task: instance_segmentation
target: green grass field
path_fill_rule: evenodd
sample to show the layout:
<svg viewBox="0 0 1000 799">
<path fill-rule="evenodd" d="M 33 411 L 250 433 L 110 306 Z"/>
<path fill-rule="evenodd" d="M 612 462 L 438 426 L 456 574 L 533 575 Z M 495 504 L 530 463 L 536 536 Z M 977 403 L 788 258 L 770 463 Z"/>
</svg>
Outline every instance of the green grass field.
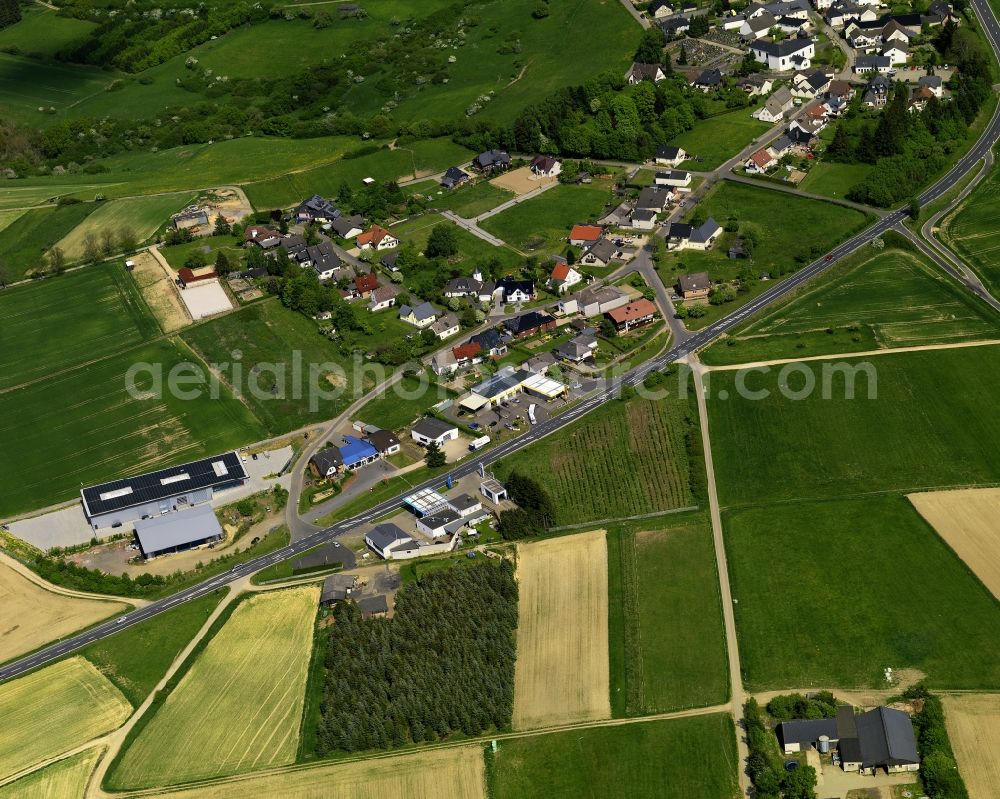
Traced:
<svg viewBox="0 0 1000 799">
<path fill-rule="evenodd" d="M 353 388 L 349 359 L 330 342 L 319 335 L 314 322 L 274 301 L 251 306 L 194 328 L 184 334 L 183 339 L 209 363 L 233 363 L 233 351 L 240 350 L 243 379 L 238 387 L 244 394 L 244 399 L 269 435 L 277 435 L 326 419 L 335 418 L 352 399 L 351 390 L 342 390 L 334 397 L 335 389 Z M 261 364 L 277 364 L 284 375 L 286 390 L 273 397 L 270 390 L 279 384 L 273 370 L 259 368 Z M 298 396 L 294 390 L 293 365 L 296 351 L 302 358 L 302 382 Z M 316 396 L 316 409 L 310 410 L 310 384 L 320 389 L 328 396 Z M 344 375 L 329 381 L 325 375 L 334 375 L 337 368 L 345 370 Z M 310 366 L 316 366 L 317 378 L 309 383 Z M 230 382 L 234 371 L 230 369 L 226 373 Z"/>
<path fill-rule="evenodd" d="M 15 287 L 0 293 L 0 327 L 4 345 L 0 350 L 0 390 L 9 389 L 27 382 L 55 375 L 66 369 L 121 350 L 155 336 L 159 330 L 131 277 L 117 264 L 108 263 L 72 272 L 50 280 Z"/>
<path fill-rule="evenodd" d="M 1000 664 L 993 655 L 1000 632 L 1000 605 L 901 495 L 850 500 L 800 503 L 748 509 L 726 514 L 724 521 L 741 653 L 745 682 L 750 689 L 876 685 L 883 681 L 883 668 L 916 668 L 926 673 L 931 686 L 994 690 L 1000 683 Z"/>
<path fill-rule="evenodd" d="M 866 179 L 873 169 L 872 165 L 863 163 L 855 164 L 849 164 L 821 161 L 813 164 L 806 178 L 799 186 L 800 190 L 827 196 L 833 198 L 844 199 L 851 188 Z"/>
<path fill-rule="evenodd" d="M 193 253 L 200 252 L 204 255 L 209 264 L 214 264 L 218 251 L 224 250 L 231 263 L 238 263 L 246 252 L 236 245 L 236 240 L 232 235 L 216 236 L 201 236 L 189 242 L 170 246 L 160 245 L 158 249 L 172 268 L 179 269 L 183 267 L 186 261 Z"/>
<path fill-rule="evenodd" d="M 134 707 L 138 708 L 166 673 L 171 663 L 204 624 L 227 592 L 222 590 L 182 604 L 149 620 L 91 644 L 80 650 L 79 654 L 88 660 L 121 691 Z"/>
<path fill-rule="evenodd" d="M 18 55 L 0 53 L 0 103 L 6 115 L 22 123 L 41 127 L 67 113 L 72 107 L 91 96 L 105 92 L 115 78 L 115 72 L 109 73 L 95 67 L 68 64 L 52 61 L 41 61 Z M 49 49 L 45 36 L 38 35 L 38 48 Z M 47 27 L 47 19 L 35 24 L 37 36 L 37 26 Z M 55 109 L 55 113 L 44 113 L 38 109 Z M 14 29 L 10 29 L 10 39 L 15 33 Z"/>
<path fill-rule="evenodd" d="M 5 721 L 0 727 L 0 780 L 30 766 L 80 745 L 97 736 L 117 728 L 128 718 L 131 708 L 123 695 L 89 663 L 81 657 L 73 657 L 4 684 L 0 688 L 0 715 Z"/>
<path fill-rule="evenodd" d="M 958 210 L 946 216 L 942 222 L 942 238 L 956 250 L 977 273 L 991 292 L 997 291 L 1000 286 L 1000 230 L 995 223 L 1000 212 L 1000 171 L 995 165 L 991 171 L 960 206 Z"/>
<path fill-rule="evenodd" d="M 692 157 L 681 166 L 695 170 L 704 171 L 716 168 L 735 155 L 757 137 L 769 130 L 771 125 L 758 121 L 751 116 L 751 109 L 744 108 L 697 121 L 694 128 L 674 138 L 671 143 L 684 149 Z"/>
<path fill-rule="evenodd" d="M 687 514 L 633 522 L 611 528 L 608 533 L 609 561 L 609 597 L 620 597 L 620 602 L 611 602 L 609 636 L 612 647 L 619 646 L 618 658 L 612 655 L 612 707 L 616 716 L 650 714 L 724 702 L 728 693 L 728 672 L 721 604 L 711 529 L 705 514 Z M 615 674 L 615 663 L 620 663 L 621 674 Z"/>
<path fill-rule="evenodd" d="M 211 640 L 115 765 L 108 778 L 109 787 L 151 787 L 289 764 L 296 756 L 306 678 L 313 639 L 313 626 L 320 588 L 306 587 L 253 595 L 241 603 Z"/>
<path fill-rule="evenodd" d="M 166 466 L 226 450 L 264 437 L 264 429 L 244 406 L 222 389 L 219 400 L 209 401 L 207 378 L 197 383 L 204 396 L 199 400 L 184 400 L 166 389 L 157 397 L 149 373 L 141 373 L 135 381 L 140 398 L 130 396 L 125 381 L 133 364 L 161 365 L 164 378 L 176 364 L 196 361 L 191 353 L 174 341 L 160 340 L 96 362 L 85 367 L 56 374 L 18 390 L 0 394 L 0 436 L 7 451 L 18 455 L 0 459 L 0 516 L 72 499 L 83 485 Z"/>
<path fill-rule="evenodd" d="M 863 373 L 855 382 L 855 399 L 846 399 L 843 374 L 830 379 L 829 399 L 823 399 L 823 362 L 811 363 L 817 388 L 808 399 L 793 400 L 781 395 L 781 370 L 751 374 L 745 383 L 750 391 L 770 390 L 770 396 L 760 399 L 740 399 L 734 372 L 713 372 L 711 378 L 709 409 L 716 475 L 722 504 L 732 506 L 798 499 L 840 498 L 879 492 L 997 484 L 1000 473 L 1000 421 L 992 411 L 1000 368 L 1000 346 L 881 355 L 868 361 L 876 372 L 877 398 L 871 400 Z M 801 389 L 805 378 L 800 373 L 789 378 L 791 390 Z"/>
<path fill-rule="evenodd" d="M 502 741 L 497 755 L 487 755 L 489 795 L 495 799 L 528 799 L 532 797 L 604 797 L 621 795 L 639 799 L 731 799 L 738 791 L 735 729 L 729 715 L 719 714 L 693 718 L 637 723 L 624 726 L 584 729 Z"/>
<path fill-rule="evenodd" d="M 450 210 L 465 218 L 473 218 L 480 214 L 498 206 L 514 197 L 514 193 L 506 189 L 495 186 L 487 181 L 483 180 L 469 186 L 464 186 L 450 191 L 439 186 L 436 181 L 420 190 L 424 195 L 430 195 L 432 199 L 427 202 L 428 206 L 437 210 Z"/>
<path fill-rule="evenodd" d="M 444 400 L 458 395 L 431 380 L 421 382 L 417 377 L 405 377 L 395 386 L 387 390 L 382 396 L 372 399 L 358 411 L 357 416 L 369 423 L 388 430 L 399 430 L 421 416 L 433 405 Z"/>
<path fill-rule="evenodd" d="M 60 207 L 38 208 L 27 210 L 15 221 L 0 231 L 0 279 L 10 282 L 22 279 L 29 271 L 38 270 L 45 266 L 44 255 L 48 250 L 87 218 L 98 206 L 91 203 L 79 203 Z"/>
<path fill-rule="evenodd" d="M 869 248 L 851 257 L 849 262 L 818 284 L 806 286 L 786 302 L 777 305 L 705 351 L 703 360 L 711 365 L 832 354 L 935 343 L 957 342 L 1000 337 L 1000 318 L 986 304 L 979 301 L 919 254 L 901 250 L 888 250 L 878 254 Z"/>
<path fill-rule="evenodd" d="M 87 783 L 100 755 L 100 749 L 95 747 L 56 762 L 44 768 L 29 774 L 14 782 L 0 787 L 0 799 L 51 799 L 55 797 L 84 797 Z"/>
<path fill-rule="evenodd" d="M 610 185 L 607 181 L 595 180 L 594 184 L 584 185 L 561 184 L 547 190 L 540 195 L 517 205 L 483 221 L 480 226 L 517 249 L 529 254 L 545 255 L 562 253 L 568 246 L 566 240 L 573 225 L 594 221 L 601 216 L 606 203 L 611 200 Z"/>
<path fill-rule="evenodd" d="M 555 503 L 558 525 L 574 524 L 684 507 L 692 504 L 685 444 L 685 417 L 689 409 L 685 401 L 669 398 L 661 401 L 634 399 L 626 403 L 615 401 L 599 407 L 583 419 L 502 460 L 496 467 L 498 475 L 505 476 L 515 470 L 527 475 L 546 475 L 545 485 Z"/>
<path fill-rule="evenodd" d="M 453 225 L 457 237 L 459 257 L 456 267 L 471 276 L 475 265 L 481 265 L 494 256 L 498 258 L 506 268 L 513 268 L 522 264 L 524 259 L 512 249 L 507 247 L 497 247 L 457 226 Z M 434 226 L 443 222 L 450 223 L 438 213 L 426 213 L 400 224 L 392 226 L 391 230 L 403 243 L 412 244 L 421 252 L 424 248 Z"/>
<path fill-rule="evenodd" d="M 51 56 L 68 44 L 82 39 L 95 27 L 94 23 L 69 17 L 63 17 L 39 5 L 33 5 L 22 8 L 22 19 L 17 24 L 0 30 L 0 49 L 5 50 L 17 49 L 23 54 Z"/>
<path fill-rule="evenodd" d="M 131 228 L 138 243 L 144 242 L 169 221 L 170 216 L 188 204 L 192 198 L 190 192 L 113 200 L 100 204 L 95 211 L 58 242 L 68 259 L 81 258 L 84 253 L 84 239 L 89 232 L 100 238 L 103 231 L 110 230 L 116 234 L 124 228 Z"/>
</svg>

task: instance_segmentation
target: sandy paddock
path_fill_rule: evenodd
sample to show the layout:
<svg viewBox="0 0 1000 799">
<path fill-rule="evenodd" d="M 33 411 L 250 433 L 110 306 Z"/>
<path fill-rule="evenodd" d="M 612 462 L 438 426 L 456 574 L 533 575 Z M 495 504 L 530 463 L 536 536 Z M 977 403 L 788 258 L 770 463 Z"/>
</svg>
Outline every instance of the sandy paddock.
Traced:
<svg viewBox="0 0 1000 799">
<path fill-rule="evenodd" d="M 173 282 L 174 274 L 167 268 L 149 251 L 138 253 L 131 258 L 135 265 L 132 274 L 151 310 L 165 332 L 169 333 L 191 324 L 191 319 L 183 305 Z"/>
<path fill-rule="evenodd" d="M 543 178 L 535 176 L 527 166 L 500 174 L 489 181 L 492 185 L 512 191 L 519 196 L 531 192 L 548 185 L 558 182 L 558 178 Z"/>
<path fill-rule="evenodd" d="M 947 730 L 960 771 L 968 789 L 970 799 L 994 799 L 997 795 L 997 788 L 1000 784 L 1000 695 L 994 694 L 943 696 Z"/>
<path fill-rule="evenodd" d="M 916 509 L 996 597 L 1000 599 L 1000 488 L 987 488 L 928 492 L 912 494 L 908 497 Z"/>
<path fill-rule="evenodd" d="M 608 634 L 608 592 L 607 545 L 604 530 L 518 545 L 519 618 L 513 723 L 515 730 L 610 718 Z"/>
</svg>

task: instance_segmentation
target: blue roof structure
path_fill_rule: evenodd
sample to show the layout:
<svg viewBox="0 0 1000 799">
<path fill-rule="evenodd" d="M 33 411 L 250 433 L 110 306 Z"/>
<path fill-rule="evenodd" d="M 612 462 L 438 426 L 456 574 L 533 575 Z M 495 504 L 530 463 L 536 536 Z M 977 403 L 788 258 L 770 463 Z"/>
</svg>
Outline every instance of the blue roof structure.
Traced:
<svg viewBox="0 0 1000 799">
<path fill-rule="evenodd" d="M 338 448 L 345 467 L 350 469 L 367 460 L 378 457 L 378 451 L 366 441 L 346 434 L 343 438 L 344 444 Z"/>
</svg>

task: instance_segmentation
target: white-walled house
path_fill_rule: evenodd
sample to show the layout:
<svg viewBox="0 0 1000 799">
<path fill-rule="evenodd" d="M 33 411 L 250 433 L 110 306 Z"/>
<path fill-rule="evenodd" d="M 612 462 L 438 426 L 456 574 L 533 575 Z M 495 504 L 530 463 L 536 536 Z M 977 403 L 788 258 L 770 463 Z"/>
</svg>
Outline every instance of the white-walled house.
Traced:
<svg viewBox="0 0 1000 799">
<path fill-rule="evenodd" d="M 770 69 L 776 71 L 787 71 L 799 69 L 808 69 L 811 65 L 811 60 L 815 55 L 815 45 L 809 37 L 797 37 L 776 43 L 762 40 L 755 41 L 750 44 L 750 52 L 756 60 L 764 64 Z"/>
</svg>

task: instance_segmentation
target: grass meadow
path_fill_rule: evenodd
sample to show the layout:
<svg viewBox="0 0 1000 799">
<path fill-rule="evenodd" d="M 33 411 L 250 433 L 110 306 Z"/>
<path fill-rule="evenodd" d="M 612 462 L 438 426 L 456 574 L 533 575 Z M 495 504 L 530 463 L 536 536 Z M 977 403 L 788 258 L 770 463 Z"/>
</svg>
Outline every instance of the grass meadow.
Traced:
<svg viewBox="0 0 1000 799">
<path fill-rule="evenodd" d="M 688 799 L 696 796 L 700 799 L 730 799 L 738 793 L 736 737 L 731 718 L 724 713 L 683 719 L 664 720 L 554 733 L 526 738 L 501 740 L 496 755 L 487 754 L 487 774 L 492 799 L 525 799 L 560 796 L 599 797 L 626 795 L 635 799 Z"/>
<path fill-rule="evenodd" d="M 149 398 L 135 399 L 127 393 L 126 378 L 132 365 L 144 363 L 160 366 L 165 377 L 176 364 L 195 361 L 191 352 L 173 340 L 160 340 L 95 362 L 79 369 L 72 369 L 0 395 L 0 439 L 15 457 L 0 458 L 0 516 L 72 499 L 82 486 L 115 476 L 146 471 L 220 452 L 264 437 L 264 429 L 245 406 L 222 389 L 218 401 L 190 401 L 173 396 L 169 390 L 157 395 L 152 377 L 141 373 L 134 384 Z M 209 387 L 206 379 L 197 384 L 207 397 Z"/>
<path fill-rule="evenodd" d="M 198 237 L 189 242 L 173 245 L 160 245 L 158 248 L 170 267 L 176 270 L 182 268 L 189 257 L 194 253 L 199 252 L 204 255 L 207 260 L 208 264 L 214 264 L 218 251 L 224 250 L 231 263 L 238 263 L 246 251 L 236 245 L 236 239 L 231 235 L 224 235 L 218 236 L 212 235 Z"/>
<path fill-rule="evenodd" d="M 404 427 L 423 415 L 431 406 L 443 400 L 456 397 L 456 393 L 433 381 L 427 382 L 425 390 L 421 390 L 421 382 L 417 377 L 402 377 L 398 387 L 416 398 L 408 399 L 396 393 L 395 388 L 391 388 L 382 395 L 367 402 L 357 413 L 358 418 L 382 428 L 395 431 Z"/>
<path fill-rule="evenodd" d="M 501 187 L 496 186 L 485 180 L 480 180 L 474 184 L 464 186 L 451 190 L 441 188 L 435 180 L 420 188 L 420 193 L 432 196 L 426 205 L 437 210 L 450 210 L 465 218 L 473 218 L 513 198 L 515 193 Z"/>
<path fill-rule="evenodd" d="M 510 269 L 523 264 L 524 259 L 510 247 L 497 247 L 450 222 L 437 213 L 427 213 L 393 226 L 391 230 L 403 243 L 412 244 L 421 252 L 424 248 L 434 226 L 441 223 L 452 225 L 456 234 L 459 252 L 453 260 L 456 268 L 471 276 L 476 265 L 482 265 L 492 257 L 498 258 L 505 267 Z"/>
<path fill-rule="evenodd" d="M 22 53 L 34 56 L 52 56 L 65 46 L 83 38 L 95 28 L 95 23 L 59 15 L 37 4 L 22 9 L 22 18 L 19 22 L 0 31 L 0 50 L 18 50 Z"/>
<path fill-rule="evenodd" d="M 995 656 L 995 643 L 1000 637 L 1000 605 L 901 495 L 891 495 L 749 508 L 724 514 L 724 523 L 744 678 L 749 689 L 873 686 L 883 681 L 884 667 L 920 669 L 933 687 L 962 689 L 996 689 L 1000 684 L 1000 665 Z"/>
<path fill-rule="evenodd" d="M 594 221 L 601 216 L 605 205 L 611 198 L 609 181 L 595 180 L 594 184 L 580 185 L 562 184 L 554 186 L 538 196 L 525 201 L 481 222 L 480 226 L 513 247 L 528 254 L 548 255 L 561 253 L 568 246 L 566 240 L 573 225 Z"/>
<path fill-rule="evenodd" d="M 132 710 L 124 696 L 87 661 L 79 657 L 73 657 L 0 685 L 0 761 L 0 780 L 30 766 L 80 745 L 92 738 L 118 728 L 128 717 Z"/>
<path fill-rule="evenodd" d="M 69 205 L 29 209 L 22 214 L 14 222 L 0 231 L 0 280 L 11 282 L 22 279 L 29 271 L 39 270 L 45 265 L 44 258 L 46 252 L 85 220 L 98 206 L 92 203 L 78 203 Z"/>
<path fill-rule="evenodd" d="M 735 506 L 801 499 L 839 498 L 888 491 L 910 491 L 997 484 L 1000 471 L 1000 420 L 993 411 L 1000 372 L 1000 346 L 982 346 L 948 350 L 879 355 L 867 361 L 876 372 L 877 397 L 871 400 L 864 374 L 856 382 L 854 399 L 846 399 L 844 375 L 830 379 L 830 399 L 822 399 L 823 361 L 811 364 L 818 388 L 807 399 L 791 400 L 781 394 L 782 377 L 778 367 L 746 378 L 749 390 L 770 390 L 770 396 L 755 400 L 740 398 L 734 372 L 711 372 L 709 410 L 716 475 L 722 505 Z M 806 379 L 800 373 L 787 379 L 789 389 L 799 390 Z"/>
<path fill-rule="evenodd" d="M 864 163 L 850 164 L 821 161 L 814 162 L 807 176 L 799 186 L 801 190 L 833 198 L 844 199 L 852 187 L 866 179 L 873 169 L 873 165 Z"/>
<path fill-rule="evenodd" d="M 751 109 L 740 109 L 697 121 L 694 128 L 674 138 L 670 143 L 684 149 L 690 156 L 684 167 L 700 171 L 715 169 L 732 157 L 757 137 L 769 130 L 771 125 L 758 121 L 751 116 Z M 703 160 L 695 160 L 698 156 Z"/>
<path fill-rule="evenodd" d="M 937 343 L 957 342 L 1000 337 L 1000 316 L 915 252 L 900 250 L 877 252 L 867 248 L 851 258 L 849 263 L 817 284 L 804 287 L 788 301 L 774 306 L 704 352 L 704 362 L 717 365 L 772 359 L 822 355 Z"/>
<path fill-rule="evenodd" d="M 0 390 L 10 389 L 28 382 L 56 375 L 67 369 L 139 343 L 156 335 L 159 330 L 131 277 L 117 264 L 108 263 L 75 271 L 47 281 L 14 287 L 0 293 L 0 361 Z"/>
<path fill-rule="evenodd" d="M 996 223 L 1000 209 L 1000 170 L 995 166 L 986 177 L 960 206 L 958 210 L 946 216 L 941 225 L 942 237 L 977 273 L 991 292 L 996 292 L 1000 286 L 1000 230 Z"/>
<path fill-rule="evenodd" d="M 555 504 L 557 525 L 575 524 L 684 507 L 693 504 L 688 477 L 688 460 L 685 445 L 685 419 L 688 409 L 686 402 L 671 398 L 660 401 L 633 399 L 627 402 L 610 402 L 597 408 L 580 421 L 574 423 L 506 458 L 496 465 L 497 474 L 504 477 L 514 471 L 529 475 L 546 475 L 545 484 Z"/>
<path fill-rule="evenodd" d="M 31 773 L 14 782 L 0 787 L 0 799 L 51 799 L 55 797 L 81 797 L 85 795 L 86 785 L 100 755 L 100 748 L 94 747 L 58 761 L 37 771 Z"/>
<path fill-rule="evenodd" d="M 313 586 L 252 595 L 239 604 L 114 765 L 107 780 L 110 787 L 150 787 L 267 768 L 292 763 L 296 756 L 306 678 L 313 639 L 313 626 L 320 588 Z"/>
<path fill-rule="evenodd" d="M 616 717 L 667 712 L 683 708 L 712 705 L 725 701 L 728 694 L 728 669 L 719 585 L 711 527 L 705 513 L 663 517 L 614 526 L 608 530 L 609 581 L 612 710 Z"/>
<path fill-rule="evenodd" d="M 89 97 L 105 92 L 114 79 L 114 73 L 106 72 L 97 67 L 74 65 L 48 60 L 40 60 L 0 52 L 0 103 L 6 116 L 25 124 L 41 127 L 62 116 Z M 40 35 L 37 40 L 44 49 L 46 37 Z M 54 114 L 47 110 L 54 109 Z"/>
<path fill-rule="evenodd" d="M 170 215 L 178 211 L 190 202 L 193 195 L 189 193 L 144 196 L 108 201 L 100 204 L 95 211 L 58 242 L 68 259 L 81 258 L 84 253 L 84 239 L 89 232 L 100 238 L 102 231 L 109 230 L 116 234 L 124 228 L 131 228 L 138 242 L 144 242 L 169 221 Z"/>
</svg>

